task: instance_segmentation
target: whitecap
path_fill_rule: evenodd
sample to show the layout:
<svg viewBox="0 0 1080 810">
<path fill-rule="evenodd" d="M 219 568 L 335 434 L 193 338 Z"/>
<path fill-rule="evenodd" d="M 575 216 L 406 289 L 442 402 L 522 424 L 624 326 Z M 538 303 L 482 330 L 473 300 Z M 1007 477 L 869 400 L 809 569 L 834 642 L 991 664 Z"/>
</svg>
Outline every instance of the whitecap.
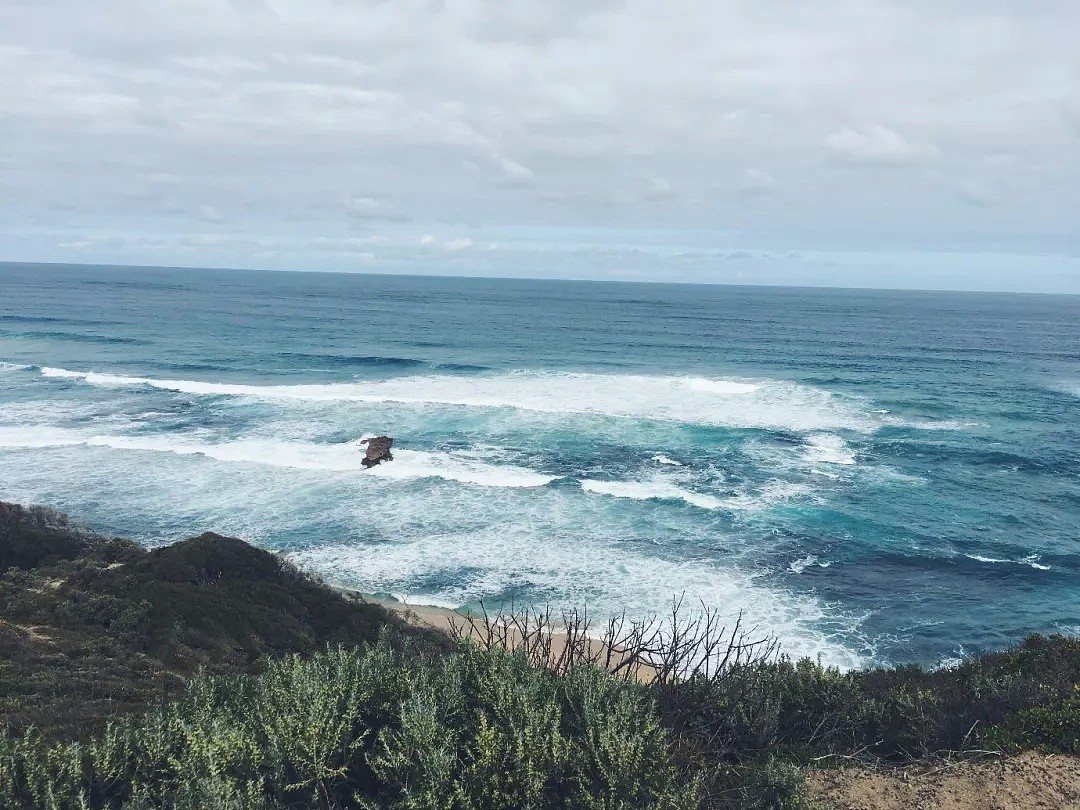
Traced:
<svg viewBox="0 0 1080 810">
<path fill-rule="evenodd" d="M 467 376 L 442 374 L 402 377 L 385 380 L 323 384 L 263 385 L 161 379 L 49 368 L 40 370 L 43 376 L 109 387 L 145 386 L 198 396 L 229 396 L 305 402 L 351 402 L 451 406 L 490 409 L 505 408 L 537 413 L 574 414 L 748 428 L 771 428 L 800 431 L 838 429 L 873 431 L 880 423 L 851 400 L 821 389 L 781 380 L 763 380 L 755 383 L 687 377 L 549 372 L 515 372 Z"/>
<path fill-rule="evenodd" d="M 683 466 L 682 463 L 663 454 L 658 454 L 651 457 L 651 460 L 662 465 L 675 466 Z"/>
<path fill-rule="evenodd" d="M 787 501 L 802 497 L 813 491 L 805 484 L 778 480 L 769 482 L 755 490 L 748 490 L 734 496 L 722 498 L 689 490 L 665 480 L 653 479 L 642 481 L 609 481 L 586 479 L 581 481 L 581 489 L 588 493 L 635 500 L 681 500 L 698 508 L 711 510 L 720 509 L 736 512 L 760 512 Z"/>
<path fill-rule="evenodd" d="M 376 466 L 369 471 L 374 477 L 400 480 L 433 477 L 461 483 L 495 487 L 526 488 L 542 487 L 557 480 L 558 476 L 549 475 L 519 466 L 486 464 L 462 454 L 422 452 L 405 450 L 394 450 L 394 461 Z"/>
<path fill-rule="evenodd" d="M 753 384 L 723 380 L 714 380 L 702 378 L 689 378 L 685 383 L 693 390 L 713 394 L 729 395 L 734 394 L 747 394 L 758 390 L 760 386 Z"/>
<path fill-rule="evenodd" d="M 0 448 L 24 449 L 58 447 L 79 444 L 83 441 L 83 437 L 76 432 L 59 428 L 36 426 L 1 426 L 0 431 Z"/>
<path fill-rule="evenodd" d="M 581 481 L 581 489 L 588 493 L 637 500 L 680 500 L 703 509 L 713 509 L 720 508 L 724 502 L 716 497 L 692 492 L 662 481 L 646 482 L 635 482 L 603 481 L 586 479 Z"/>
<path fill-rule="evenodd" d="M 810 463 L 821 463 L 839 465 L 854 465 L 856 461 L 855 454 L 842 437 L 834 434 L 827 434 L 818 433 L 806 437 L 807 444 L 804 451 L 804 456 Z"/>
<path fill-rule="evenodd" d="M 363 454 L 357 444 L 323 444 L 251 438 L 215 443 L 196 441 L 189 437 L 128 436 L 120 435 L 88 435 L 71 430 L 35 427 L 31 428 L 0 428 L 0 447 L 21 448 L 42 448 L 80 445 L 118 450 L 166 453 L 182 456 L 199 456 L 225 463 L 255 464 L 273 467 L 337 473 L 353 472 L 379 479 L 406 480 L 432 478 L 490 487 L 532 488 L 546 486 L 558 477 L 516 466 L 487 464 L 468 453 L 430 452 L 394 449 L 394 460 L 367 470 L 362 465 Z"/>
<path fill-rule="evenodd" d="M 1012 561 L 1006 559 L 992 558 L 974 554 L 965 554 L 964 556 L 973 560 L 990 564 L 1008 563 Z"/>
<path fill-rule="evenodd" d="M 1041 555 L 1035 554 L 1016 560 L 1005 559 L 988 557 L 975 554 L 964 554 L 964 556 L 970 559 L 990 564 L 1001 564 L 1005 563 L 1012 564 L 1027 565 L 1037 570 L 1051 570 L 1051 566 L 1040 563 Z"/>
<path fill-rule="evenodd" d="M 806 568 L 816 563 L 817 557 L 813 555 L 808 555 L 800 559 L 792 562 L 789 566 L 790 571 L 796 574 L 802 574 Z"/>
<path fill-rule="evenodd" d="M 1028 565 L 1037 570 L 1051 570 L 1051 566 L 1042 564 L 1038 561 L 1041 559 L 1041 555 L 1033 554 L 1018 560 L 1019 563 Z"/>
</svg>

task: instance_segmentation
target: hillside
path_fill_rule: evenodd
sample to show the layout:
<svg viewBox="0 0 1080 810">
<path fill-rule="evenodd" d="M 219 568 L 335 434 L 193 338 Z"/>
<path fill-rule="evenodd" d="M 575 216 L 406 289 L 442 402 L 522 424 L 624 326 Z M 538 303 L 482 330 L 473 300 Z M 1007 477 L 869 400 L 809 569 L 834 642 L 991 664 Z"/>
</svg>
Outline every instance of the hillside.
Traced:
<svg viewBox="0 0 1080 810">
<path fill-rule="evenodd" d="M 0 503 L 0 719 L 16 731 L 32 724 L 53 738 L 81 737 L 101 727 L 103 719 L 118 712 L 137 711 L 179 692 L 200 668 L 217 674 L 258 672 L 265 658 L 291 653 L 310 654 L 338 644 L 354 645 L 375 641 L 385 628 L 404 635 L 424 635 L 431 644 L 447 644 L 443 636 L 411 627 L 381 607 L 350 598 L 309 578 L 284 560 L 241 541 L 210 533 L 149 551 L 129 541 L 105 538 L 74 526 L 65 516 L 52 510 Z"/>
</svg>

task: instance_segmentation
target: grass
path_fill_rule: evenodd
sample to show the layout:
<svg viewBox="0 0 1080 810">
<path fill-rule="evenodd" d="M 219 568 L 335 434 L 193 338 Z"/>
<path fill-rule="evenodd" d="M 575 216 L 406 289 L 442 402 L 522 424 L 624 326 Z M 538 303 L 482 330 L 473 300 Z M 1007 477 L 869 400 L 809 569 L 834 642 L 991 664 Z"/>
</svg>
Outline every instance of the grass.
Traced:
<svg viewBox="0 0 1080 810">
<path fill-rule="evenodd" d="M 547 808 L 805 808 L 804 770 L 852 760 L 884 766 L 1026 748 L 1080 754 L 1080 640 L 1032 635 L 1019 646 L 937 671 L 908 666 L 846 672 L 786 658 L 766 639 L 752 639 L 737 627 L 725 632 L 714 613 L 674 611 L 666 622 L 613 620 L 600 631 L 610 643 L 597 646 L 584 616 L 528 613 L 473 618 L 455 640 L 410 628 L 381 608 L 342 596 L 271 555 L 229 538 L 210 534 L 152 551 L 80 531 L 56 513 L 0 505 L 0 634 L 0 806 L 63 808 Z"/>
</svg>

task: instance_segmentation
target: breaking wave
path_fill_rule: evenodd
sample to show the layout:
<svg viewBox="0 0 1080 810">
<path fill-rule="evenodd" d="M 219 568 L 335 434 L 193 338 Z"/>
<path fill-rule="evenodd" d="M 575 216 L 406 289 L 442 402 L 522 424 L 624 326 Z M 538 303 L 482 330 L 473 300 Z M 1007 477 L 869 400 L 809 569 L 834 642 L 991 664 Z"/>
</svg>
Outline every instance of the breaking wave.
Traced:
<svg viewBox="0 0 1080 810">
<path fill-rule="evenodd" d="M 515 372 L 470 376 L 435 374 L 374 381 L 300 385 L 261 385 L 161 379 L 45 367 L 40 373 L 47 378 L 72 380 L 99 386 L 145 386 L 197 396 L 221 396 L 317 402 L 391 403 L 471 407 L 485 409 L 504 408 L 543 413 L 596 415 L 607 417 L 677 422 L 695 425 L 813 431 L 844 429 L 869 432 L 881 426 L 881 421 L 856 402 L 824 390 L 787 381 L 767 380 L 752 382 L 685 377 L 548 372 Z"/>
<path fill-rule="evenodd" d="M 164 437 L 105 435 L 85 435 L 71 429 L 0 427 L 0 448 L 42 448 L 72 446 L 102 447 L 115 450 L 166 453 L 182 456 L 200 456 L 226 463 L 254 464 L 289 469 L 335 473 L 358 473 L 366 477 L 397 480 L 435 478 L 480 486 L 522 488 L 541 487 L 554 481 L 556 477 L 517 466 L 488 464 L 474 455 L 465 453 L 394 450 L 394 462 L 366 470 L 361 463 L 363 455 L 355 443 L 321 444 L 252 438 L 220 443 L 209 443 Z"/>
</svg>

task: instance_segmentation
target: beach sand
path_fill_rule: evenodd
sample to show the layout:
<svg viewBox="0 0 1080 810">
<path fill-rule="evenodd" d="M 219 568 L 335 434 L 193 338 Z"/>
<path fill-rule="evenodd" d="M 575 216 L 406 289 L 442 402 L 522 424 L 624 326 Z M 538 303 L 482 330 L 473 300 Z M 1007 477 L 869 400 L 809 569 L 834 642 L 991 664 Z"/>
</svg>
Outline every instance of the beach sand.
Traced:
<svg viewBox="0 0 1080 810">
<path fill-rule="evenodd" d="M 450 636 L 469 638 L 482 643 L 485 636 L 485 624 L 483 615 L 461 610 L 403 602 L 395 598 L 340 589 L 367 602 L 377 604 L 396 614 L 405 621 L 416 626 L 433 628 Z M 609 654 L 607 647 L 601 639 L 589 637 L 581 639 L 578 657 L 585 657 L 606 665 L 614 671 L 623 661 L 627 654 L 616 649 Z M 564 631 L 560 632 L 558 620 L 552 618 L 552 628 L 550 634 L 550 657 L 553 663 L 561 660 L 565 654 L 572 635 Z M 652 681 L 656 675 L 656 669 L 647 663 L 637 662 L 631 666 L 632 677 L 643 682 Z M 508 628 L 505 635 L 507 648 L 515 649 L 520 645 L 522 636 L 513 628 Z M 498 614 L 491 614 L 488 618 L 493 624 L 498 618 Z"/>
</svg>

